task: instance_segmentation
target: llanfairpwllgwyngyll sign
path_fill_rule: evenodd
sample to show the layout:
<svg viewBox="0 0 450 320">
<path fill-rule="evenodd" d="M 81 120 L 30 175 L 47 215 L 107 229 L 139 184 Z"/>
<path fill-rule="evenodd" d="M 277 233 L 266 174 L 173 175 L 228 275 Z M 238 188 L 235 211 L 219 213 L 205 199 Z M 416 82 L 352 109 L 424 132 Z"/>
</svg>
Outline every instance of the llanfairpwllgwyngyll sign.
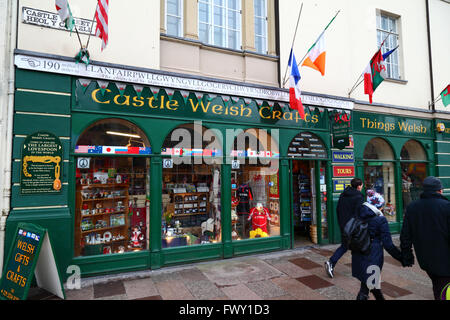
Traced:
<svg viewBox="0 0 450 320">
<path fill-rule="evenodd" d="M 63 160 L 63 151 L 61 142 L 59 138 L 52 134 L 47 132 L 38 132 L 27 136 L 23 144 L 22 151 L 21 182 L 21 194 L 54 193 L 59 193 L 62 187 L 61 180 L 61 176 Z"/>
<path fill-rule="evenodd" d="M 157 73 L 146 70 L 128 69 L 109 66 L 100 66 L 92 63 L 87 66 L 73 61 L 67 61 L 60 59 L 34 56 L 22 54 L 15 55 L 15 64 L 18 68 L 22 69 L 70 75 L 89 78 L 138 84 L 152 86 L 175 88 L 183 88 L 183 90 L 209 92 L 226 95 L 234 95 L 238 96 L 286 102 L 289 102 L 289 94 L 288 90 L 258 86 L 244 85 L 228 82 L 217 82 L 204 79 L 183 77 L 166 74 Z M 347 100 L 342 100 L 319 96 L 301 95 L 303 104 L 309 104 L 317 106 L 353 110 L 354 102 Z"/>
</svg>

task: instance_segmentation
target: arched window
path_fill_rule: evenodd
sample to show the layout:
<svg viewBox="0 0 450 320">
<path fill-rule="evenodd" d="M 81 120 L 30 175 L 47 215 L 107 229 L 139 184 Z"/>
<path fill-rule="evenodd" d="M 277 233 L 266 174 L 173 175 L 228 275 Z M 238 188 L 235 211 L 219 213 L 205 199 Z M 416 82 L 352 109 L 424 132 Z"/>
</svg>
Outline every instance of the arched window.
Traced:
<svg viewBox="0 0 450 320">
<path fill-rule="evenodd" d="M 142 130 L 132 123 L 124 120 L 111 118 L 98 121 L 89 126 L 80 136 L 75 149 L 76 177 L 75 236 L 75 256 L 84 256 L 109 254 L 145 250 L 149 248 L 149 208 L 147 199 L 149 199 L 149 158 L 144 156 L 151 153 L 150 143 Z"/>
<path fill-rule="evenodd" d="M 407 206 L 413 201 L 418 199 L 423 190 L 422 183 L 427 174 L 427 167 L 426 162 L 427 158 L 425 150 L 419 142 L 415 140 L 408 140 L 401 149 L 401 161 L 402 183 L 402 192 L 403 208 L 405 212 Z"/>
<path fill-rule="evenodd" d="M 146 136 L 140 128 L 128 121 L 120 119 L 105 119 L 96 122 L 89 126 L 80 136 L 77 142 L 75 153 L 94 153 L 98 154 L 107 153 L 116 153 L 116 149 L 106 148 L 109 147 L 122 147 L 117 150 L 118 154 L 124 154 L 126 147 L 129 154 L 147 154 L 151 153 L 150 144 Z M 141 150 L 134 148 L 142 148 Z"/>
<path fill-rule="evenodd" d="M 163 163 L 163 177 L 162 244 L 162 248 L 193 245 L 220 242 L 221 238 L 220 184 L 222 155 L 222 141 L 220 131 L 206 128 L 195 122 L 178 126 L 169 133 L 164 141 L 161 154 L 165 156 Z"/>
<path fill-rule="evenodd" d="M 397 222 L 396 208 L 395 185 L 394 158 L 394 152 L 388 143 L 383 138 L 374 138 L 368 142 L 364 150 L 363 159 L 364 157 L 364 183 L 368 200 L 373 191 L 381 195 L 384 199 L 384 205 L 381 209 L 389 222 Z"/>
<path fill-rule="evenodd" d="M 426 153 L 424 149 L 420 143 L 415 140 L 408 140 L 404 145 L 401 150 L 401 160 L 412 160 L 425 161 L 427 160 Z"/>
<path fill-rule="evenodd" d="M 386 141 L 380 138 L 374 138 L 368 142 L 364 150 L 363 158 L 365 159 L 382 160 L 394 160 L 394 154 L 391 147 L 389 145 Z"/>
</svg>

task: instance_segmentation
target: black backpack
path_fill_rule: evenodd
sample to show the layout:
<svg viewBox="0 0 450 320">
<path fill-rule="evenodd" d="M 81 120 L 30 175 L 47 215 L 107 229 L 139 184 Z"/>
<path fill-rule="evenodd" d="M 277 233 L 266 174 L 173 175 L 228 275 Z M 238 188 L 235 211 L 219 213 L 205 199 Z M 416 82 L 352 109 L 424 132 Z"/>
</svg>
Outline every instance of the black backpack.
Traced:
<svg viewBox="0 0 450 320">
<path fill-rule="evenodd" d="M 371 241 L 368 224 L 368 220 L 363 220 L 355 216 L 350 219 L 346 224 L 344 228 L 342 236 L 344 242 L 351 251 L 354 252 L 360 253 L 364 255 L 368 255 L 370 253 Z"/>
</svg>

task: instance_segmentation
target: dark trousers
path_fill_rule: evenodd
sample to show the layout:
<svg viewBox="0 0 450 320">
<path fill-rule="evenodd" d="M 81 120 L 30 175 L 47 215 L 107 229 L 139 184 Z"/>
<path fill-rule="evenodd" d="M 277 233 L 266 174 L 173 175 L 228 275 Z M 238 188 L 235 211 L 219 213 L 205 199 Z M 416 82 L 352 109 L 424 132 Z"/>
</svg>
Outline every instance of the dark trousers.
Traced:
<svg viewBox="0 0 450 320">
<path fill-rule="evenodd" d="M 373 294 L 376 300 L 385 300 L 385 299 L 382 293 L 381 289 L 375 289 L 369 290 L 369 289 L 366 284 L 367 283 L 361 282 L 361 285 L 360 290 L 357 297 L 357 300 L 367 300 L 370 292 Z"/>
<path fill-rule="evenodd" d="M 337 264 L 338 260 L 346 253 L 348 249 L 344 243 L 342 243 L 340 247 L 337 248 L 333 255 L 329 259 L 333 267 Z"/>
<path fill-rule="evenodd" d="M 441 300 L 441 295 L 443 290 L 446 285 L 450 284 L 450 277 L 442 277 L 436 276 L 427 272 L 427 273 L 431 280 L 432 281 L 433 291 L 434 296 L 435 300 Z"/>
</svg>

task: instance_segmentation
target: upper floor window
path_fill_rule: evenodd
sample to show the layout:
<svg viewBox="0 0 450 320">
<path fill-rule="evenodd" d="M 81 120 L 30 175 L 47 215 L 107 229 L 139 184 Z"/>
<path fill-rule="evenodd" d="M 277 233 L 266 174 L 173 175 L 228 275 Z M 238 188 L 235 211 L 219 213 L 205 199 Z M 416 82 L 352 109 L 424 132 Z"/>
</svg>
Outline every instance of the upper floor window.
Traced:
<svg viewBox="0 0 450 320">
<path fill-rule="evenodd" d="M 267 54 L 268 49 L 267 48 L 267 0 L 254 0 L 255 24 L 255 45 L 256 51 L 260 53 Z"/>
<path fill-rule="evenodd" d="M 166 0 L 166 30 L 167 34 L 175 36 L 182 37 L 182 30 L 183 12 L 183 8 L 182 6 L 183 0 Z"/>
<path fill-rule="evenodd" d="M 199 0 L 199 37 L 200 41 L 217 46 L 240 50 L 241 48 L 241 0 Z"/>
<path fill-rule="evenodd" d="M 382 50 L 383 54 L 398 46 L 399 38 L 399 19 L 389 15 L 381 13 L 377 17 L 377 43 L 379 47 L 385 38 L 386 40 L 383 45 Z M 397 79 L 401 79 L 399 63 L 399 57 L 398 50 L 395 50 L 386 60 L 387 70 L 387 74 L 389 78 Z"/>
</svg>

